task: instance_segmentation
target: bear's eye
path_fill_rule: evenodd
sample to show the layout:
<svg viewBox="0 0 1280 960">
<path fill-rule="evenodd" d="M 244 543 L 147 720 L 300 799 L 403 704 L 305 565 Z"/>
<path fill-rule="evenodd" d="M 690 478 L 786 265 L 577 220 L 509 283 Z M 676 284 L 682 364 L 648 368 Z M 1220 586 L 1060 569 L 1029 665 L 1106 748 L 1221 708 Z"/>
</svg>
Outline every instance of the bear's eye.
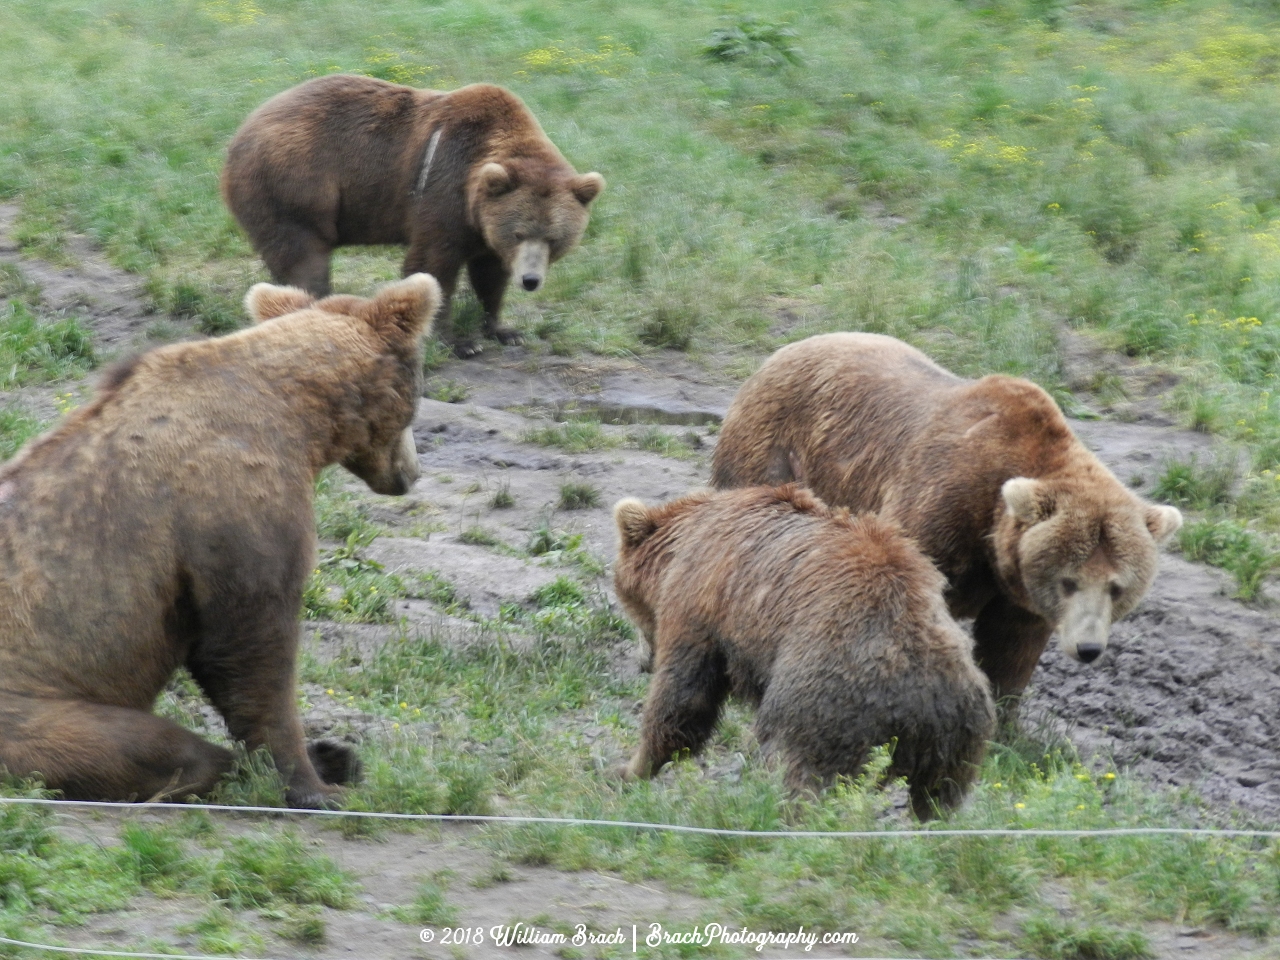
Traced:
<svg viewBox="0 0 1280 960">
<path fill-rule="evenodd" d="M 1078 591 L 1079 586 L 1076 580 L 1069 578 L 1064 578 L 1061 582 L 1061 588 L 1064 595 L 1069 597 Z"/>
<path fill-rule="evenodd" d="M 1123 594 L 1123 589 L 1121 585 L 1117 583 L 1112 583 L 1109 588 L 1110 597 L 1114 603 L 1119 600 Z"/>
<path fill-rule="evenodd" d="M 523 242 L 528 238 L 524 232 L 516 232 L 514 235 L 514 242 L 519 243 Z"/>
</svg>

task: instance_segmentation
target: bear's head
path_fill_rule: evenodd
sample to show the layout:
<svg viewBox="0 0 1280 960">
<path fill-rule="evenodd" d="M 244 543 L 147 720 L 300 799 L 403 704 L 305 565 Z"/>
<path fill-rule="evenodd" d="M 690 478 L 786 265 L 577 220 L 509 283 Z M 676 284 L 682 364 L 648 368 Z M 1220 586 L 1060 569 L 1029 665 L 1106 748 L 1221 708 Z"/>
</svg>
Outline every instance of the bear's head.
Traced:
<svg viewBox="0 0 1280 960">
<path fill-rule="evenodd" d="M 672 547 L 679 536 L 679 520 L 713 497 L 711 491 L 700 491 L 651 509 L 635 498 L 625 498 L 615 505 L 614 516 L 619 535 L 618 557 L 614 565 L 614 585 L 619 600 L 639 632 L 647 650 L 643 658 L 646 670 L 652 666 L 653 644 L 656 637 L 656 618 L 653 599 L 668 565 Z"/>
<path fill-rule="evenodd" d="M 251 317 L 259 324 L 267 321 L 316 328 L 312 338 L 331 346 L 334 363 L 343 367 L 332 374 L 344 378 L 343 403 L 327 413 L 334 417 L 329 462 L 338 462 L 365 482 L 375 492 L 388 495 L 404 495 L 419 477 L 419 465 L 411 425 L 422 390 L 422 342 L 442 297 L 438 282 L 428 274 L 418 274 L 384 286 L 370 299 L 344 295 L 317 301 L 303 290 L 260 283 L 251 288 L 244 303 Z"/>
<path fill-rule="evenodd" d="M 1159 545 L 1179 529 L 1183 518 L 1177 508 L 1148 504 L 1112 482 L 1095 488 L 1082 484 L 1018 477 L 1005 481 L 1000 492 L 1005 512 L 995 537 L 997 562 L 1001 576 L 1024 605 L 1057 627 L 1061 648 L 1069 655 L 1088 664 L 1105 650 L 1111 623 L 1132 611 L 1147 593 L 1155 576 Z"/>
<path fill-rule="evenodd" d="M 472 178 L 469 200 L 469 211 L 473 224 L 519 286 L 526 291 L 535 291 L 543 284 L 549 265 L 571 250 L 579 241 L 588 223 L 590 205 L 605 187 L 604 177 L 595 172 L 578 175 L 569 168 L 518 158 L 483 164 Z"/>
</svg>

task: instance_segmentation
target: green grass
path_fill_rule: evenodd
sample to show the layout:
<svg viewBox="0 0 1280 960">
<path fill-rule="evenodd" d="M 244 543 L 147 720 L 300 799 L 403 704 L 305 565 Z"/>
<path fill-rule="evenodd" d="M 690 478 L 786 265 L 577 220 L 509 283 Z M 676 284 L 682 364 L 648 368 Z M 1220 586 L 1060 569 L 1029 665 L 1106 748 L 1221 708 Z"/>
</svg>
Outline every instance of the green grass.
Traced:
<svg viewBox="0 0 1280 960">
<path fill-rule="evenodd" d="M 605 433 L 598 422 L 587 420 L 582 420 L 533 428 L 525 432 L 522 439 L 526 442 L 547 446 L 553 446 L 569 453 L 582 453 L 605 449 L 619 445 L 617 439 Z"/>
<path fill-rule="evenodd" d="M 1221 567 L 1233 575 L 1236 581 L 1235 597 L 1249 602 L 1260 599 L 1266 579 L 1280 564 L 1280 554 L 1274 534 L 1265 533 L 1266 518 L 1276 511 L 1277 484 L 1275 471 L 1267 469 L 1238 480 L 1235 454 L 1202 464 L 1194 458 L 1188 461 L 1168 463 L 1152 488 L 1152 497 L 1196 512 L 1178 532 L 1177 544 L 1188 559 Z"/>
<path fill-rule="evenodd" d="M 576 510 L 591 509 L 597 507 L 600 501 L 600 491 L 590 484 L 577 482 L 566 482 L 560 486 L 559 507 L 565 510 Z"/>
<path fill-rule="evenodd" d="M 452 874 L 448 871 L 440 871 L 420 883 L 413 903 L 405 907 L 399 907 L 393 912 L 397 919 L 420 926 L 425 925 L 445 926 L 456 923 L 458 916 L 458 909 L 448 903 L 446 896 Z"/>
<path fill-rule="evenodd" d="M 489 504 L 492 509 L 509 509 L 514 507 L 516 502 L 515 496 L 511 493 L 509 482 L 503 481 L 494 492 L 490 499 Z"/>
<path fill-rule="evenodd" d="M 0 462 L 9 458 L 28 440 L 39 432 L 43 426 L 39 421 L 12 407 L 0 407 Z"/>
<path fill-rule="evenodd" d="M 470 396 L 470 389 L 467 385 L 453 380 L 439 377 L 433 377 L 427 381 L 424 391 L 424 396 L 433 400 L 450 403 L 462 403 Z"/>
<path fill-rule="evenodd" d="M 196 905 L 207 904 L 204 916 L 191 927 L 205 950 L 239 950 L 262 941 L 246 927 L 246 910 L 276 911 L 272 918 L 297 922 L 318 906 L 342 909 L 353 905 L 355 881 L 327 858 L 316 854 L 302 836 L 289 829 L 259 831 L 237 836 L 222 834 L 205 813 L 183 814 L 161 824 L 126 821 L 119 828 L 120 844 L 111 846 L 65 839 L 55 830 L 55 814 L 47 808 L 0 805 L 0 930 L 5 936 L 47 942 L 58 934 L 40 928 L 81 924 L 89 915 L 119 910 L 144 891 L 169 899 L 184 897 Z M 10 781 L 0 785 L 0 796 L 40 796 L 31 785 Z M 287 922 L 280 931 L 287 937 L 293 928 Z"/>
<path fill-rule="evenodd" d="M 239 122 L 267 96 L 309 77 L 342 69 L 446 88 L 483 78 L 515 88 L 579 169 L 598 168 L 610 179 L 581 248 L 556 266 L 537 297 L 512 294 L 507 312 L 555 352 L 634 353 L 661 347 L 758 353 L 814 331 L 861 328 L 905 337 L 961 373 L 1018 372 L 1060 392 L 1057 332 L 1064 321 L 1115 348 L 1172 367 L 1188 386 L 1175 400 L 1188 421 L 1248 444 L 1257 470 L 1280 463 L 1280 409 L 1274 395 L 1280 328 L 1275 290 L 1280 274 L 1280 166 L 1268 144 L 1280 141 L 1275 99 L 1280 31 L 1265 5 L 1217 0 L 1106 0 L 1075 6 L 1026 0 L 963 5 L 937 0 L 793 6 L 762 0 L 747 15 L 656 0 L 619 9 L 605 0 L 559 7 L 448 0 L 435 8 L 431 42 L 421 39 L 410 0 L 394 0 L 352 22 L 342 0 L 317 0 L 303 17 L 289 10 L 190 0 L 173 7 L 150 0 L 100 0 L 76 6 L 17 0 L 0 13 L 7 97 L 0 109 L 0 195 L 21 200 L 18 239 L 34 254 L 65 259 L 69 230 L 88 231 L 118 264 L 143 274 L 158 305 L 193 315 L 211 332 L 239 322 L 239 296 L 263 271 L 220 203 L 215 184 L 224 145 Z M 397 272 L 397 253 L 378 249 L 338 255 L 337 286 L 361 291 Z"/>
<path fill-rule="evenodd" d="M 0 307 L 0 390 L 32 383 L 40 383 L 80 376 L 93 367 L 96 361 L 91 336 L 85 327 L 74 318 L 42 322 L 22 301 L 10 300 L 7 307 Z"/>
<path fill-rule="evenodd" d="M 749 12 L 666 1 L 561 3 L 441 0 L 424 37 L 421 4 L 396 0 L 352 10 L 349 0 L 314 0 L 301 8 L 219 0 L 15 0 L 0 7 L 0 199 L 21 205 L 15 237 L 29 254 L 69 262 L 69 233 L 86 232 L 115 264 L 141 274 L 157 307 L 190 316 L 209 334 L 237 327 L 244 289 L 267 276 L 217 198 L 222 152 L 234 128 L 265 98 L 308 77 L 345 69 L 443 89 L 485 79 L 515 89 L 579 170 L 599 169 L 609 180 L 581 247 L 554 267 L 538 295 L 510 294 L 507 317 L 532 335 L 533 353 L 596 353 L 625 359 L 669 348 L 746 372 L 776 346 L 816 332 L 851 328 L 901 336 L 964 376 L 1002 371 L 1030 377 L 1065 400 L 1057 338 L 1065 325 L 1181 378 L 1169 401 L 1187 426 L 1224 435 L 1247 452 L 1229 476 L 1207 463 L 1166 466 L 1158 493 L 1195 511 L 1179 539 L 1186 554 L 1232 569 L 1244 594 L 1262 589 L 1280 522 L 1280 177 L 1279 26 L 1267 4 L 1213 0 L 1100 0 L 1075 6 L 1037 0 L 905 0 L 798 5 L 761 0 Z M 620 786 L 603 773 L 633 748 L 643 680 L 620 679 L 613 662 L 626 629 L 574 575 L 603 570 L 574 534 L 542 524 L 525 550 L 567 574 L 481 627 L 484 638 L 461 649 L 436 636 L 397 638 L 363 662 L 303 660 L 303 677 L 392 726 L 362 748 L 368 778 L 348 796 L 353 808 L 437 812 L 521 811 L 721 825 L 875 828 L 893 814 L 870 776 L 804 804 L 790 801 L 749 735 L 750 712 L 730 707 L 707 752 L 711 770 L 683 761 L 654 783 Z M 1276 847 L 1238 839 L 1158 838 L 789 842 L 526 827 L 488 832 L 487 843 L 513 861 L 610 872 L 708 898 L 729 918 L 759 926 L 843 929 L 855 917 L 865 940 L 905 954 L 943 956 L 974 940 L 990 955 L 1142 956 L 1142 922 L 1155 919 L 1274 936 L 1280 889 Z M 15 935 L 124 905 L 145 889 L 207 899 L 198 937 L 205 952 L 252 952 L 245 911 L 265 909 L 312 941 L 318 904 L 348 902 L 351 887 L 294 840 L 134 833 L 117 849 L 60 840 L 43 812 L 0 809 L 0 930 Z M 1109 778 L 1050 751 L 995 749 L 957 826 L 1165 825 L 1228 816 L 1121 774 Z M 331 548 L 308 597 L 317 614 L 387 619 L 393 595 L 457 603 L 441 577 L 387 579 L 360 551 L 380 529 L 331 476 L 317 486 L 317 524 Z M 0 270 L 0 378 L 7 385 L 79 376 L 94 362 L 74 321 L 42 315 L 37 292 Z M 334 259 L 337 288 L 362 293 L 399 272 L 398 250 L 345 250 Z M 569 422 L 531 431 L 526 439 L 576 454 L 624 443 L 594 422 Z M 279 795 L 279 784 L 249 758 L 223 791 L 240 802 Z M 693 441 L 655 428 L 634 430 L 625 443 L 687 457 Z M 0 457 L 38 428 L 31 418 L 7 407 L 0 415 Z M 431 344 L 423 366 L 436 370 L 449 351 Z M 474 298 L 462 296 L 459 314 L 474 322 Z M 1071 917 L 1052 911 L 1065 888 Z"/>
</svg>

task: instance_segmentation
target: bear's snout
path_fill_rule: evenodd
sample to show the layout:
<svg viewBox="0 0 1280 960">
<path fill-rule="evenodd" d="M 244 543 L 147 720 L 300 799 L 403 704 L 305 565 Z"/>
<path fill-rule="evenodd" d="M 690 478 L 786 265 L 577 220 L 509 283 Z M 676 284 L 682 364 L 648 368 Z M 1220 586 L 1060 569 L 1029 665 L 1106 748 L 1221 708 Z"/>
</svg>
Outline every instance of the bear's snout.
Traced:
<svg viewBox="0 0 1280 960">
<path fill-rule="evenodd" d="M 539 287 L 541 283 L 541 278 L 535 274 L 529 273 L 522 276 L 522 284 L 524 289 L 531 292 L 536 291 Z"/>
<path fill-rule="evenodd" d="M 1096 644 L 1079 644 L 1076 649 L 1076 655 L 1081 662 L 1088 664 L 1100 657 L 1104 649 L 1102 645 Z"/>
</svg>

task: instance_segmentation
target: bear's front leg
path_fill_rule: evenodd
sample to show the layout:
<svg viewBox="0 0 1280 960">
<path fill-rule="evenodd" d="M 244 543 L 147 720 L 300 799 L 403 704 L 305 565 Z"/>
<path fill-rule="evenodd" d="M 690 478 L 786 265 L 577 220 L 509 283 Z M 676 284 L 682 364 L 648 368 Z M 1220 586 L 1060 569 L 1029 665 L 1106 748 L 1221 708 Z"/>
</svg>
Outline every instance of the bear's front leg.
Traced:
<svg viewBox="0 0 1280 960">
<path fill-rule="evenodd" d="M 694 633 L 675 637 L 665 636 L 660 624 L 654 641 L 658 652 L 643 716 L 640 746 L 627 766 L 620 772 L 624 779 L 650 778 L 681 751 L 699 752 L 717 723 L 722 705 L 729 692 L 729 682 L 724 659 L 709 636 Z"/>
<path fill-rule="evenodd" d="M 314 767 L 305 739 L 297 704 L 296 655 L 298 628 L 295 616 L 300 603 L 277 602 L 261 594 L 255 598 L 247 587 L 236 601 L 200 610 L 201 636 L 189 655 L 187 667 L 225 720 L 232 738 L 243 742 L 249 752 L 266 745 L 287 785 L 286 800 L 290 806 L 305 808 L 334 806 L 342 788 L 325 783 Z M 350 762 L 333 762 L 332 770 L 355 769 Z"/>
<path fill-rule="evenodd" d="M 524 342 L 523 336 L 513 328 L 500 325 L 499 319 L 505 294 L 511 275 L 499 258 L 490 254 L 484 254 L 470 260 L 467 265 L 469 278 L 484 311 L 484 335 L 505 345 L 518 345 Z"/>
<path fill-rule="evenodd" d="M 403 275 L 407 277 L 420 272 L 428 273 L 436 279 L 441 288 L 440 306 L 433 320 L 432 329 L 437 339 L 451 347 L 455 355 L 462 359 L 468 359 L 483 352 L 483 348 L 472 335 L 460 335 L 454 327 L 451 308 L 458 277 L 463 261 L 462 255 L 450 245 L 438 239 L 430 244 L 420 240 L 409 247 L 403 266 Z"/>
<path fill-rule="evenodd" d="M 1015 605 L 1002 595 L 997 595 L 982 608 L 974 622 L 974 660 L 991 681 L 992 693 L 997 705 L 1000 722 L 1016 721 L 1020 698 L 1031 678 L 1054 627 L 1042 617 Z"/>
</svg>

